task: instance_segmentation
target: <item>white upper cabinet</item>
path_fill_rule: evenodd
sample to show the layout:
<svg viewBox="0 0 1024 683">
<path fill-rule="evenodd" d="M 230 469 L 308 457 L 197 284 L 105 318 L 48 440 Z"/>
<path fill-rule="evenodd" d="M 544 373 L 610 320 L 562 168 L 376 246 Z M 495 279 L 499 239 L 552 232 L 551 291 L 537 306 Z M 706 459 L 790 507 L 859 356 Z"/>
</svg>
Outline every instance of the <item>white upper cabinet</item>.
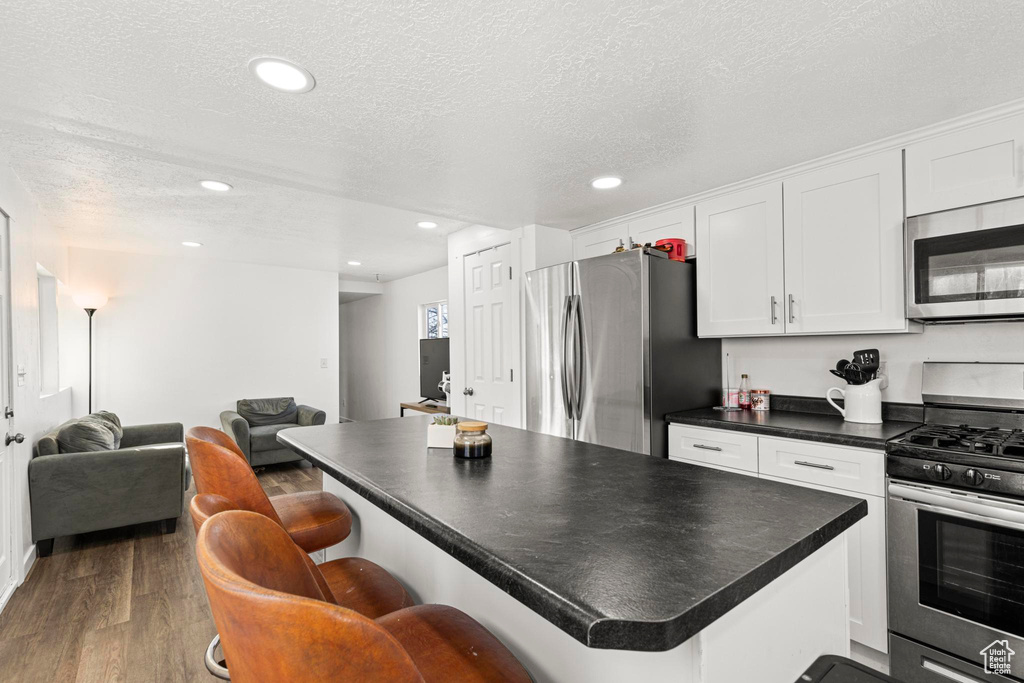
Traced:
<svg viewBox="0 0 1024 683">
<path fill-rule="evenodd" d="M 688 258 L 695 254 L 694 205 L 670 209 L 606 227 L 573 235 L 573 259 L 580 259 L 612 253 L 620 245 L 631 247 L 631 242 L 640 244 L 655 243 L 659 240 L 669 238 L 677 238 L 686 240 Z"/>
<path fill-rule="evenodd" d="M 696 205 L 696 239 L 700 252 L 697 270 L 698 308 L 698 335 L 705 336 L 771 335 L 785 333 L 783 314 L 784 293 L 782 184 L 777 182 L 722 196 Z"/>
<path fill-rule="evenodd" d="M 624 222 L 596 230 L 584 232 L 573 236 L 573 258 L 576 260 L 613 253 L 619 245 L 628 247 L 627 242 L 629 238 L 628 224 Z"/>
<path fill-rule="evenodd" d="M 628 230 L 629 236 L 634 242 L 642 245 L 648 243 L 655 244 L 659 239 L 676 238 L 685 240 L 687 244 L 687 258 L 692 258 L 696 254 L 695 235 L 695 218 L 693 205 L 688 205 L 683 207 L 671 209 L 632 220 L 628 223 Z"/>
<path fill-rule="evenodd" d="M 786 333 L 843 333 L 907 329 L 904 307 L 902 159 L 901 150 L 893 150 L 803 174 L 783 181 Z"/>
<path fill-rule="evenodd" d="M 1022 161 L 1024 154 L 1024 114 L 950 133 L 910 145 L 906 149 L 906 201 L 907 215 L 912 216 L 1024 195 L 1024 171 Z"/>
</svg>

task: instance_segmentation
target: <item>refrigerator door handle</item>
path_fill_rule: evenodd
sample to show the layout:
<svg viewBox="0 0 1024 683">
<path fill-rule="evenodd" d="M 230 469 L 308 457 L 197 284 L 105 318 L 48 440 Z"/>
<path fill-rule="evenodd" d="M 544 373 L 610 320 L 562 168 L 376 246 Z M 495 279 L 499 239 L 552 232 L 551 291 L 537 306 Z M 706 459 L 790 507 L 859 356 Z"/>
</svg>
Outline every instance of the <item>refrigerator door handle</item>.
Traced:
<svg viewBox="0 0 1024 683">
<path fill-rule="evenodd" d="M 574 416 L 571 397 L 569 387 L 569 331 L 572 318 L 572 296 L 566 296 L 563 308 L 562 337 L 562 356 L 561 379 L 563 406 L 567 417 L 571 420 Z"/>
<path fill-rule="evenodd" d="M 574 399 L 575 405 L 575 418 L 578 420 L 582 419 L 582 408 L 585 392 L 585 360 L 587 356 L 585 343 L 582 313 L 581 299 L 580 295 L 574 295 L 573 300 L 575 332 L 574 347 L 575 395 Z"/>
</svg>

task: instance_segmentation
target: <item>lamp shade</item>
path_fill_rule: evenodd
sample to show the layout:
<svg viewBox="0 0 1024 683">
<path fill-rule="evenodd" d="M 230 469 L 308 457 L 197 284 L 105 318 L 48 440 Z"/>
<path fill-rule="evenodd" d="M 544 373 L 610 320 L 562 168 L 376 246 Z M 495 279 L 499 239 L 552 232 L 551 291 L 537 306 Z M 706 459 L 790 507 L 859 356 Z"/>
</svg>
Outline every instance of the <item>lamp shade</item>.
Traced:
<svg viewBox="0 0 1024 683">
<path fill-rule="evenodd" d="M 99 309 L 107 303 L 108 297 L 102 294 L 95 292 L 79 292 L 72 295 L 74 302 L 80 307 L 84 309 Z"/>
</svg>

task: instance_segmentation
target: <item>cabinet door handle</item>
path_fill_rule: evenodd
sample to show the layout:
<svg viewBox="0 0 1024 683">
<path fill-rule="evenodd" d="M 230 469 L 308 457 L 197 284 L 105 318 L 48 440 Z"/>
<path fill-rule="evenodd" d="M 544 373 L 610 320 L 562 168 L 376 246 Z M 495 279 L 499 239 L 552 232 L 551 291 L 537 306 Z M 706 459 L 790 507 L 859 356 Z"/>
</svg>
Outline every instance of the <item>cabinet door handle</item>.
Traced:
<svg viewBox="0 0 1024 683">
<path fill-rule="evenodd" d="M 777 322 L 777 301 L 775 296 L 773 295 L 770 300 L 771 304 L 771 316 L 770 314 L 771 321 L 771 325 L 775 325 Z"/>
<path fill-rule="evenodd" d="M 788 307 L 789 312 L 788 315 L 788 319 L 789 323 L 793 323 L 795 318 L 794 311 L 794 298 L 792 294 L 788 294 Z"/>
<path fill-rule="evenodd" d="M 722 451 L 722 448 L 714 446 L 710 446 L 701 444 L 693 444 L 693 447 L 699 449 L 715 451 Z"/>
<path fill-rule="evenodd" d="M 794 461 L 794 464 L 807 467 L 826 470 L 833 470 L 836 468 L 831 465 L 817 463 L 805 461 Z"/>
</svg>

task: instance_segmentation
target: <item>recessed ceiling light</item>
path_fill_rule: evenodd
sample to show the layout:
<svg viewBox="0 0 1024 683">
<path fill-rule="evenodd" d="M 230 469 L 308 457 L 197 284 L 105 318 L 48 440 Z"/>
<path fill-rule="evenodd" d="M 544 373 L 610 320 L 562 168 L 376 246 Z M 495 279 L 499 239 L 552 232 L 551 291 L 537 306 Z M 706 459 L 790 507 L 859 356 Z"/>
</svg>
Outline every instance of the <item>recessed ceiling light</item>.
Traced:
<svg viewBox="0 0 1024 683">
<path fill-rule="evenodd" d="M 272 57 L 259 57 L 252 59 L 249 63 L 249 69 L 256 77 L 269 86 L 280 91 L 290 93 L 304 93 L 313 89 L 315 85 L 315 79 L 307 70 L 293 63 L 283 59 Z"/>
<path fill-rule="evenodd" d="M 204 245 L 200 242 L 192 241 L 184 241 L 183 240 L 182 245 L 188 247 L 200 247 Z"/>
<path fill-rule="evenodd" d="M 623 182 L 621 178 L 613 176 L 608 176 L 606 177 L 601 177 L 593 179 L 591 182 L 592 187 L 596 189 L 612 189 L 620 186 Z"/>
<path fill-rule="evenodd" d="M 438 227 L 438 225 L 436 222 L 428 221 L 419 221 L 416 225 L 421 228 L 428 229 L 432 229 Z"/>
<path fill-rule="evenodd" d="M 223 192 L 229 191 L 233 187 L 230 185 L 221 181 L 211 180 L 201 180 L 199 184 L 204 188 L 212 191 Z"/>
<path fill-rule="evenodd" d="M 362 265 L 361 262 L 357 261 L 348 261 L 348 265 L 354 266 L 358 266 Z"/>
</svg>

